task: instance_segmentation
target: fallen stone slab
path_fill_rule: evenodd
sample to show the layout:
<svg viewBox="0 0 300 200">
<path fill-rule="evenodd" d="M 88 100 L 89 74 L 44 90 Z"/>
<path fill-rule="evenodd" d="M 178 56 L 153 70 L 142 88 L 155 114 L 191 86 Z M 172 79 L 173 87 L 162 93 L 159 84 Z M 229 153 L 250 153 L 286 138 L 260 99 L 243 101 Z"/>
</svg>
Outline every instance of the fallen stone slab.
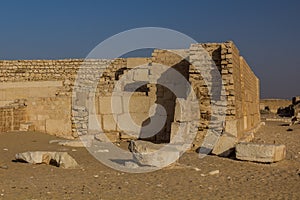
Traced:
<svg viewBox="0 0 300 200">
<path fill-rule="evenodd" d="M 224 134 L 219 137 L 211 153 L 215 155 L 217 155 L 223 157 L 227 157 L 233 152 L 234 152 L 235 147 L 238 141 L 237 137 L 234 136 L 226 132 Z"/>
<path fill-rule="evenodd" d="M 169 144 L 170 145 L 166 146 L 167 144 L 155 144 L 151 142 L 138 140 L 139 141 L 131 141 L 128 148 L 133 153 L 133 157 L 135 161 L 142 165 L 152 166 L 157 167 L 163 167 L 173 163 L 178 160 L 182 151 L 180 150 L 182 150 L 180 145 L 173 145 Z"/>
<path fill-rule="evenodd" d="M 270 163 L 279 161 L 285 159 L 286 153 L 286 146 L 284 145 L 266 144 L 246 143 L 240 143 L 236 145 L 236 158 L 240 160 L 243 160 L 257 162 Z"/>
<path fill-rule="evenodd" d="M 79 166 L 75 159 L 72 157 L 66 152 L 52 152 L 40 151 L 36 151 L 34 152 L 27 152 L 19 153 L 15 155 L 16 160 L 33 164 L 46 164 L 64 168 L 75 168 Z"/>
</svg>

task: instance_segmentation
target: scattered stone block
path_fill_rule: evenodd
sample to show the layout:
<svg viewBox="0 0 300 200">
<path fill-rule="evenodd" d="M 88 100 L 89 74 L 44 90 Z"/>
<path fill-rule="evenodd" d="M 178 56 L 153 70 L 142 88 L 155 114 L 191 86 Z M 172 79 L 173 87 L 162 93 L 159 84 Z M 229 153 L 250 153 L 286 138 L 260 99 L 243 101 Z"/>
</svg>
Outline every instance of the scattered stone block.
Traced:
<svg viewBox="0 0 300 200">
<path fill-rule="evenodd" d="M 237 130 L 238 130 L 237 127 L 237 120 L 233 119 L 235 120 L 226 120 L 225 125 L 225 131 L 235 136 L 236 136 L 238 135 Z"/>
<path fill-rule="evenodd" d="M 131 141 L 128 148 L 133 153 L 133 157 L 135 161 L 142 165 L 152 166 L 157 167 L 163 167 L 173 163 L 179 159 L 180 155 L 180 147 L 175 145 L 169 146 L 171 147 L 166 147 L 166 144 L 155 144 L 150 142 L 138 140 L 139 141 Z"/>
<path fill-rule="evenodd" d="M 209 175 L 216 175 L 220 173 L 220 171 L 219 170 L 215 170 L 210 172 L 209 171 Z"/>
<path fill-rule="evenodd" d="M 285 145 L 265 144 L 245 143 L 240 143 L 236 145 L 236 158 L 240 160 L 252 161 L 257 162 L 270 163 L 279 161 L 284 159 L 286 155 L 286 147 Z"/>
<path fill-rule="evenodd" d="M 79 166 L 75 159 L 72 157 L 66 152 L 51 152 L 41 151 L 37 151 L 35 152 L 29 152 L 19 153 L 15 155 L 15 157 L 17 161 L 21 161 L 33 164 L 46 164 L 64 168 L 75 168 Z"/>
<path fill-rule="evenodd" d="M 228 157 L 234 150 L 235 146 L 237 143 L 238 142 L 237 137 L 234 136 L 230 134 L 225 132 L 224 134 L 219 137 L 217 143 L 215 144 L 213 149 L 211 153 L 215 155 L 217 155 L 223 157 Z"/>
</svg>

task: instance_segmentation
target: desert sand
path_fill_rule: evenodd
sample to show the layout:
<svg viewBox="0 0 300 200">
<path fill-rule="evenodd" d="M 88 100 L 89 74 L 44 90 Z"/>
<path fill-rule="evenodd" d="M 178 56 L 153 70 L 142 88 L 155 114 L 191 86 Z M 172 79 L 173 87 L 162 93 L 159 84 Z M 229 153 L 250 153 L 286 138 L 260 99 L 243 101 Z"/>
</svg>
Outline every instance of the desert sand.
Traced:
<svg viewBox="0 0 300 200">
<path fill-rule="evenodd" d="M 154 172 L 138 174 L 123 173 L 107 167 L 94 158 L 85 148 L 77 148 L 60 146 L 55 143 L 49 145 L 49 140 L 60 139 L 43 133 L 31 132 L 12 132 L 0 134 L 0 195 L 0 199 L 300 199 L 300 125 L 295 125 L 292 131 L 287 131 L 288 127 L 282 122 L 267 122 L 255 135 L 255 142 L 277 144 L 285 144 L 287 148 L 287 156 L 285 160 L 276 163 L 268 164 L 240 161 L 233 158 L 225 158 L 209 155 L 200 160 L 196 152 L 186 153 L 181 157 L 178 164 Z M 81 168 L 76 169 L 65 169 L 45 164 L 35 165 L 13 161 L 16 153 L 27 151 L 38 151 L 66 151 L 77 160 Z M 219 170 L 217 174 L 210 176 L 209 172 Z M 123 146 L 128 145 L 124 142 Z"/>
</svg>

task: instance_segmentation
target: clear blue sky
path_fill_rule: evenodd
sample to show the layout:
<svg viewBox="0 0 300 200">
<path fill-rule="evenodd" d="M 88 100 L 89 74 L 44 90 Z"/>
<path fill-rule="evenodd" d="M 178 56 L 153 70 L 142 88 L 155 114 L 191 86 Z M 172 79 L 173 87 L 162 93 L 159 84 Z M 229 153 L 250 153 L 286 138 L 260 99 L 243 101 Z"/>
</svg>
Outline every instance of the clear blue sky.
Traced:
<svg viewBox="0 0 300 200">
<path fill-rule="evenodd" d="M 70 58 L 84 58 L 98 43 L 115 34 L 133 28 L 149 26 L 169 28 L 185 33 L 199 42 L 218 42 L 232 40 L 236 43 L 240 51 L 261 81 L 261 94 L 262 98 L 273 97 L 290 98 L 295 95 L 300 95 L 300 57 L 299 53 L 300 41 L 300 1 L 257 0 L 249 1 L 225 0 L 221 1 L 197 0 L 176 1 L 168 0 L 139 0 L 101 1 L 53 0 L 49 1 L 31 0 L 2 0 L 0 4 L 0 59 L 47 59 Z"/>
</svg>

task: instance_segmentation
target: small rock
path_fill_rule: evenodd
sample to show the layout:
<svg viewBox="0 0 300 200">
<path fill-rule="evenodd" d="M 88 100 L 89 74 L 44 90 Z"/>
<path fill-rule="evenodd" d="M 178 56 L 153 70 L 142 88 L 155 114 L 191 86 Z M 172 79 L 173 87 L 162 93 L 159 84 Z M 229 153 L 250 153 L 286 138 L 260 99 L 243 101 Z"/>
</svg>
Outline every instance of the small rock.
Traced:
<svg viewBox="0 0 300 200">
<path fill-rule="evenodd" d="M 8 169 L 8 166 L 6 165 L 1 165 L 0 168 L 3 169 Z"/>
<path fill-rule="evenodd" d="M 6 148 L 2 149 L 5 151 L 8 151 L 8 149 Z"/>
<path fill-rule="evenodd" d="M 196 167 L 196 168 L 193 169 L 196 171 L 201 171 L 201 169 L 200 169 Z"/>
<path fill-rule="evenodd" d="M 97 178 L 99 177 L 99 175 L 95 175 L 92 177 Z"/>
<path fill-rule="evenodd" d="M 220 171 L 219 170 L 215 170 L 210 172 L 209 171 L 209 175 L 215 175 L 220 173 Z"/>
</svg>

